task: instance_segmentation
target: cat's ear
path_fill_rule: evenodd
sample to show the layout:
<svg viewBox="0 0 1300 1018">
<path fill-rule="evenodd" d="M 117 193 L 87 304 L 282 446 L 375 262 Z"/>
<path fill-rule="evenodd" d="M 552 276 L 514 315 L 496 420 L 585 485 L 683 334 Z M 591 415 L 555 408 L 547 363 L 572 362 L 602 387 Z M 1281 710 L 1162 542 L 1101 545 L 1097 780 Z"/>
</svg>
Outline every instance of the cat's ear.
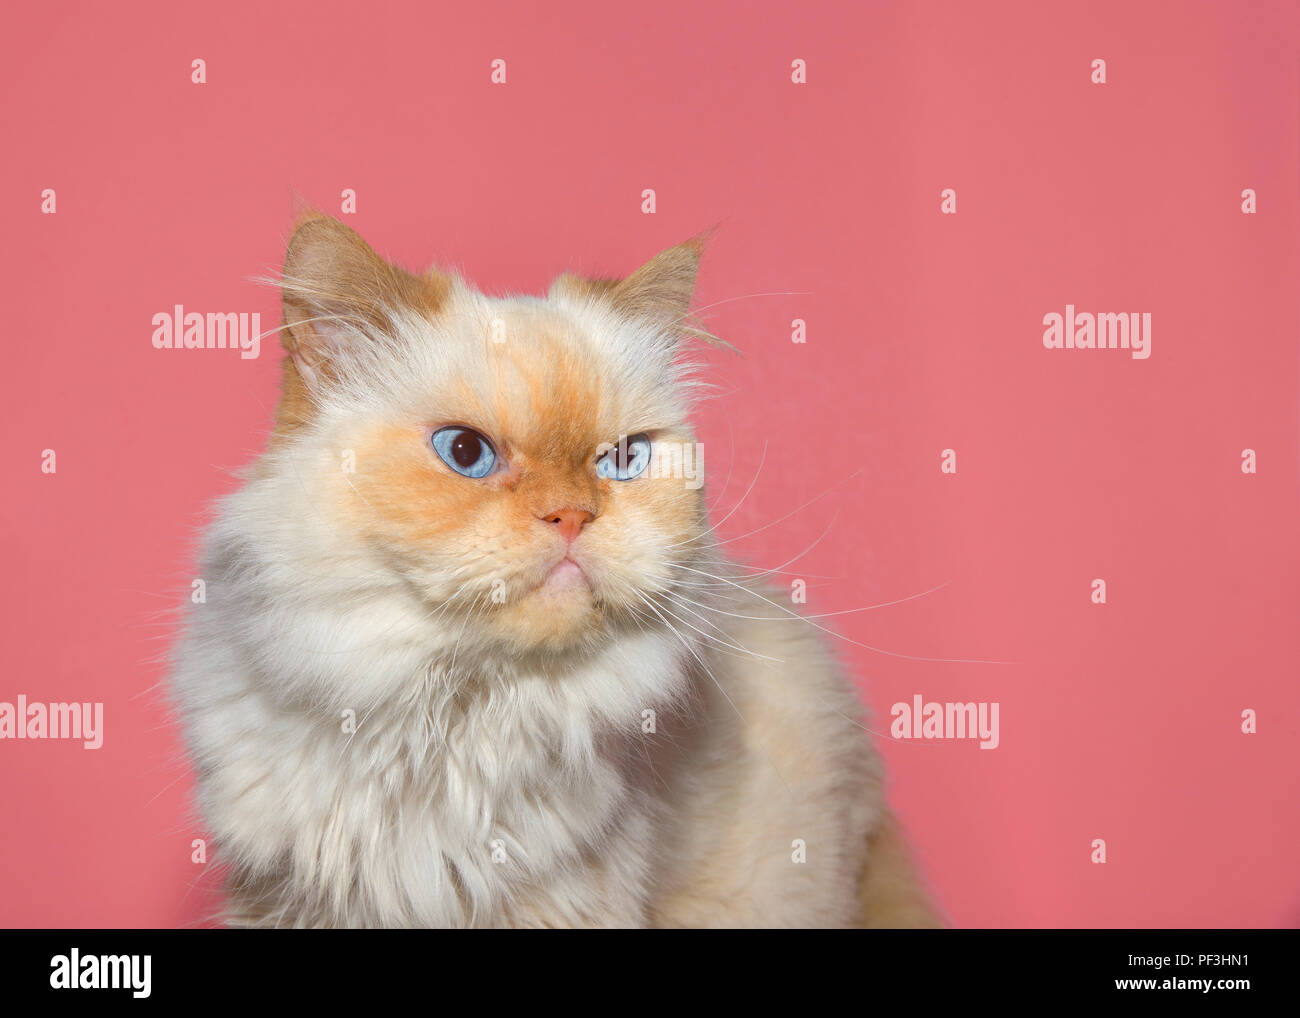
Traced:
<svg viewBox="0 0 1300 1018">
<path fill-rule="evenodd" d="M 601 300 L 610 303 L 624 315 L 648 319 L 668 331 L 699 334 L 699 330 L 687 324 L 695 288 L 699 263 L 707 238 L 705 233 L 659 253 L 623 279 L 589 279 L 568 274 L 558 276 L 551 289 L 551 295 Z"/>
<path fill-rule="evenodd" d="M 311 387 L 318 383 L 330 360 L 344 345 L 361 343 L 392 328 L 396 313 L 409 310 L 435 312 L 450 288 L 450 280 L 434 272 L 422 278 L 384 260 L 353 230 L 331 217 L 312 212 L 300 218 L 289 241 L 281 281 L 284 321 L 282 340 L 302 380 Z"/>
</svg>

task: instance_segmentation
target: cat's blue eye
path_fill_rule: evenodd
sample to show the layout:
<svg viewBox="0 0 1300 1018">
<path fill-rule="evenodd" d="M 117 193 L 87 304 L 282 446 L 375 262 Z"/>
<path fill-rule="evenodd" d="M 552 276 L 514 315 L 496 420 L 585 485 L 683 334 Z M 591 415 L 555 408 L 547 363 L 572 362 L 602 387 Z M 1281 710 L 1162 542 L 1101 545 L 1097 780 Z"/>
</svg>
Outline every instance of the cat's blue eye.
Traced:
<svg viewBox="0 0 1300 1018">
<path fill-rule="evenodd" d="M 596 465 L 597 475 L 603 478 L 624 481 L 630 480 L 643 472 L 649 463 L 651 455 L 651 442 L 647 435 L 639 434 L 622 440 L 598 459 Z"/>
<path fill-rule="evenodd" d="M 431 436 L 431 443 L 438 456 L 454 471 L 470 478 L 482 478 L 491 472 L 496 463 L 496 453 L 490 442 L 483 436 L 471 429 L 450 425 L 437 431 Z"/>
</svg>

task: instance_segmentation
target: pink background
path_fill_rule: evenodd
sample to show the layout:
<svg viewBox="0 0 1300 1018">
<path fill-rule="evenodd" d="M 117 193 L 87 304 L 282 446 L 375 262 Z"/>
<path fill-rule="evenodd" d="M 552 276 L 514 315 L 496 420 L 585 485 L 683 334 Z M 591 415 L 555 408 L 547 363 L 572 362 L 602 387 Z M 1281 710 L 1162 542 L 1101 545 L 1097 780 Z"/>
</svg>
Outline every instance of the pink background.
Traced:
<svg viewBox="0 0 1300 1018">
<path fill-rule="evenodd" d="M 624 273 L 661 248 L 720 222 L 699 283 L 713 328 L 745 353 L 710 356 L 722 393 L 700 415 L 718 518 L 758 482 L 722 529 L 749 563 L 778 566 L 833 528 L 800 562 L 814 612 L 873 604 L 948 585 L 906 604 L 832 620 L 851 639 L 911 656 L 1011 661 L 1003 665 L 920 662 L 842 646 L 885 733 L 891 704 L 913 698 L 1001 703 L 1001 745 L 883 742 L 893 796 L 941 905 L 958 926 L 1296 925 L 1300 920 L 1297 649 L 1297 290 L 1300 21 L 1292 4 L 793 4 L 509 5 L 221 4 L 30 5 L 1 34 L 5 324 L 0 699 L 103 700 L 105 745 L 0 741 L 0 925 L 195 925 L 212 905 L 210 882 L 190 860 L 189 777 L 156 686 L 206 507 L 262 445 L 277 393 L 277 345 L 250 361 L 226 351 L 155 351 L 149 340 L 155 311 L 261 311 L 264 329 L 278 324 L 277 294 L 247 280 L 278 266 L 295 191 L 335 214 L 343 187 L 358 191 L 353 225 L 381 251 L 410 265 L 456 262 L 487 291 L 538 291 L 562 268 Z M 1043 349 L 1041 317 L 1069 303 L 1085 311 L 1151 311 L 1154 355 Z M 940 189 L 957 189 L 958 215 L 940 215 Z M 40 214 L 41 189 L 57 189 L 57 214 Z M 959 473 L 939 473 L 942 449 L 957 450 Z M 1242 709 L 1258 711 L 1258 735 L 1240 733 Z M 488 81 L 495 57 L 507 59 L 508 85 Z M 1241 214 L 1242 189 L 1258 191 L 1258 215 Z M 1109 604 L 1090 603 L 1095 577 L 1109 582 Z M 808 84 L 790 83 L 792 59 L 808 61 Z M 794 317 L 808 320 L 808 343 L 790 343 Z M 190 84 L 193 58 L 207 60 L 208 83 Z M 1242 449 L 1258 451 L 1258 474 L 1241 473 Z M 58 474 L 40 473 L 44 448 L 57 450 Z M 1092 839 L 1107 840 L 1108 863 L 1090 862 Z M 1108 61 L 1108 84 L 1089 81 L 1096 57 Z M 658 191 L 658 214 L 639 211 L 646 187 Z M 741 537 L 796 508 L 785 523 Z"/>
</svg>

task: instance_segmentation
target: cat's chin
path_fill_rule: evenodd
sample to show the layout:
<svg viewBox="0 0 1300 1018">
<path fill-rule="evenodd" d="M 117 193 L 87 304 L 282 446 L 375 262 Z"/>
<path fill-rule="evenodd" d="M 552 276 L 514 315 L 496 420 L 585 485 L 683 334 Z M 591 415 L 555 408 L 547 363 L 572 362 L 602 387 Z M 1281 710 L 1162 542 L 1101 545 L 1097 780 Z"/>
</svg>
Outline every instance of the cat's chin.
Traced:
<svg viewBox="0 0 1300 1018">
<path fill-rule="evenodd" d="M 537 594 L 558 594 L 565 595 L 570 591 L 585 589 L 590 595 L 591 587 L 584 570 L 574 561 L 566 557 L 552 568 L 538 587 Z"/>
<path fill-rule="evenodd" d="M 501 607 L 495 626 L 516 644 L 546 650 L 561 650 L 588 640 L 603 628 L 603 619 L 591 584 L 580 567 L 566 559 L 550 570 L 538 585 L 516 602 Z"/>
</svg>

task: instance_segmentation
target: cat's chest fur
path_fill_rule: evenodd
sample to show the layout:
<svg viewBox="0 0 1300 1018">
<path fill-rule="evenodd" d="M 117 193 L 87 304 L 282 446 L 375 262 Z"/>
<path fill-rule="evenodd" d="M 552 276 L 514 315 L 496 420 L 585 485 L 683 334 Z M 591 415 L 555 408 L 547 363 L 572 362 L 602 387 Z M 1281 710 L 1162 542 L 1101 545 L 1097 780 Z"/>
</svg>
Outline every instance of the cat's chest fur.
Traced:
<svg viewBox="0 0 1300 1018">
<path fill-rule="evenodd" d="M 359 709 L 306 715 L 275 699 L 248 674 L 207 675 L 226 689 L 190 733 L 205 769 L 202 805 L 233 868 L 230 920 L 237 923 L 280 925 L 354 925 L 509 926 L 638 925 L 644 923 L 658 805 L 641 721 L 644 714 L 680 695 L 685 681 L 678 651 L 659 639 L 642 638 L 598 655 L 565 675 L 483 674 L 468 683 L 462 671 L 454 684 L 434 665 L 412 677 L 408 696 Z"/>
</svg>

